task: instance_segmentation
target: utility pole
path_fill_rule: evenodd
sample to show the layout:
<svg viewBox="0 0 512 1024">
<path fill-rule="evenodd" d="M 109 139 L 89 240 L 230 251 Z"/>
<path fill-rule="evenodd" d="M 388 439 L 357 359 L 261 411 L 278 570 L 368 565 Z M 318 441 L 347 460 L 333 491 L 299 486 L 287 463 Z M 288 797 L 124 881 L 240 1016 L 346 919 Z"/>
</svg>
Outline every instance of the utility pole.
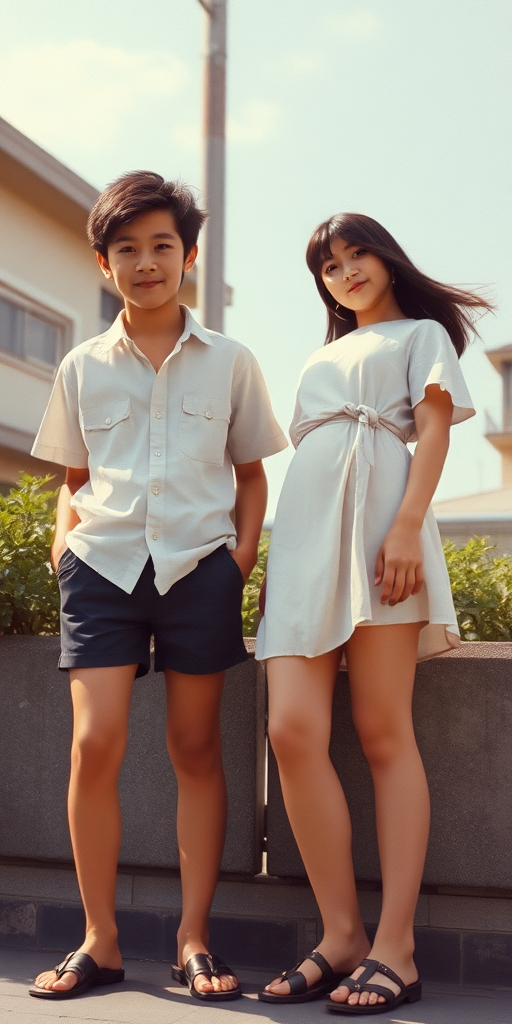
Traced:
<svg viewBox="0 0 512 1024">
<path fill-rule="evenodd" d="M 227 0 L 198 0 L 206 13 L 205 42 L 203 137 L 203 189 L 209 216 L 202 234 L 202 257 L 198 266 L 199 288 L 199 303 L 202 322 L 205 327 L 219 332 L 223 331 L 225 297 L 224 274 L 225 170 L 226 61 L 226 14 Z"/>
</svg>

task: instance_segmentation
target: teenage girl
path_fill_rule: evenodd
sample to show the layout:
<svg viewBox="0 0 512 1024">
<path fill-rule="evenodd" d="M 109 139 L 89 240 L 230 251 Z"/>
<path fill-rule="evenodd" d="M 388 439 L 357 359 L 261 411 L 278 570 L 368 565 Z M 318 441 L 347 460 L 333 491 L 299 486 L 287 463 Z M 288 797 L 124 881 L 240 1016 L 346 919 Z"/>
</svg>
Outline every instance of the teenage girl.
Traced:
<svg viewBox="0 0 512 1024">
<path fill-rule="evenodd" d="M 258 636 L 257 657 L 267 661 L 269 692 L 269 735 L 276 756 L 287 813 L 322 916 L 324 933 L 317 950 L 260 992 L 260 1000 L 299 1003 L 332 991 L 327 1006 L 334 1012 L 353 1014 L 389 1012 L 403 1002 L 421 998 L 421 986 L 414 961 L 413 919 L 422 875 L 429 828 L 429 797 L 424 770 L 414 736 L 411 708 L 416 661 L 459 645 L 458 629 L 440 537 L 430 504 L 447 455 L 450 426 L 475 414 L 458 362 L 473 329 L 472 311 L 492 308 L 481 296 L 438 283 L 420 272 L 389 233 L 372 218 L 348 213 L 333 217 L 314 231 L 306 257 L 328 315 L 327 345 L 311 355 L 302 374 L 290 433 L 296 451 L 284 484 L 271 536 L 265 613 Z M 347 664 L 354 722 L 373 777 L 383 891 L 382 912 L 373 945 L 368 941 L 358 908 L 351 851 L 351 825 L 344 794 L 329 756 L 333 691 L 341 661 Z M 413 458 L 406 445 L 418 440 Z"/>
</svg>

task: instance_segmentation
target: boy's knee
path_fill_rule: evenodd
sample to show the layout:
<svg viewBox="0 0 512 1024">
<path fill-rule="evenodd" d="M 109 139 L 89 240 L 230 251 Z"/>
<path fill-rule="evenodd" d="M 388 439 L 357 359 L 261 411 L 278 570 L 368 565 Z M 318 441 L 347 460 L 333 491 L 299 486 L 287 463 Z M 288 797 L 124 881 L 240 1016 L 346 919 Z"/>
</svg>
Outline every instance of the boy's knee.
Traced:
<svg viewBox="0 0 512 1024">
<path fill-rule="evenodd" d="M 200 774 L 214 770 L 222 761 L 220 735 L 216 729 L 213 733 L 191 730 L 177 733 L 169 733 L 167 739 L 169 755 L 176 772 L 183 772 L 189 774 Z"/>
<path fill-rule="evenodd" d="M 94 731 L 96 732 L 85 732 L 74 737 L 71 752 L 72 765 L 75 770 L 93 773 L 119 768 L 123 758 L 125 745 L 124 741 L 108 732 Z"/>
</svg>

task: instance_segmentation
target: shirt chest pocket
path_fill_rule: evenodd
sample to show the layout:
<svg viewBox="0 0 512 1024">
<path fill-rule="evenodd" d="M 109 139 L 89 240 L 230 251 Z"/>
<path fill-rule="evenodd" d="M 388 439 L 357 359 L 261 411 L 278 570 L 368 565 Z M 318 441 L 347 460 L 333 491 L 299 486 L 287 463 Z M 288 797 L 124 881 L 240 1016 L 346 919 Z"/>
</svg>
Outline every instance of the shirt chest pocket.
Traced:
<svg viewBox="0 0 512 1024">
<path fill-rule="evenodd" d="M 122 439 L 127 440 L 126 427 L 130 417 L 130 399 L 125 399 L 121 401 L 106 402 L 100 406 L 82 408 L 82 422 L 85 441 L 89 451 L 102 452 L 109 451 L 113 445 L 122 444 Z"/>
<path fill-rule="evenodd" d="M 219 466 L 223 465 L 230 417 L 230 406 L 229 401 L 222 399 L 212 399 L 207 396 L 192 394 L 183 394 L 180 430 L 180 449 L 193 460 Z"/>
</svg>

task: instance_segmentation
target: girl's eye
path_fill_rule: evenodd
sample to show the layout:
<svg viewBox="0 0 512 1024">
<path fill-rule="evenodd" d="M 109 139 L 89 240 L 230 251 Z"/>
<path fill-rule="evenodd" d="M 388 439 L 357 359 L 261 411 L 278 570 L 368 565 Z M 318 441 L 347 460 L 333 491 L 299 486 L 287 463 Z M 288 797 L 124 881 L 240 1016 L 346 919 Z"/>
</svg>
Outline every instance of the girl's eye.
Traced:
<svg viewBox="0 0 512 1024">
<path fill-rule="evenodd" d="M 361 256 L 366 254 L 366 250 L 362 248 L 358 248 L 360 249 L 355 250 L 352 257 L 356 257 Z"/>
<path fill-rule="evenodd" d="M 325 275 L 329 276 L 332 272 L 336 270 L 336 265 L 334 264 L 330 264 L 325 268 L 324 273 Z"/>
</svg>

